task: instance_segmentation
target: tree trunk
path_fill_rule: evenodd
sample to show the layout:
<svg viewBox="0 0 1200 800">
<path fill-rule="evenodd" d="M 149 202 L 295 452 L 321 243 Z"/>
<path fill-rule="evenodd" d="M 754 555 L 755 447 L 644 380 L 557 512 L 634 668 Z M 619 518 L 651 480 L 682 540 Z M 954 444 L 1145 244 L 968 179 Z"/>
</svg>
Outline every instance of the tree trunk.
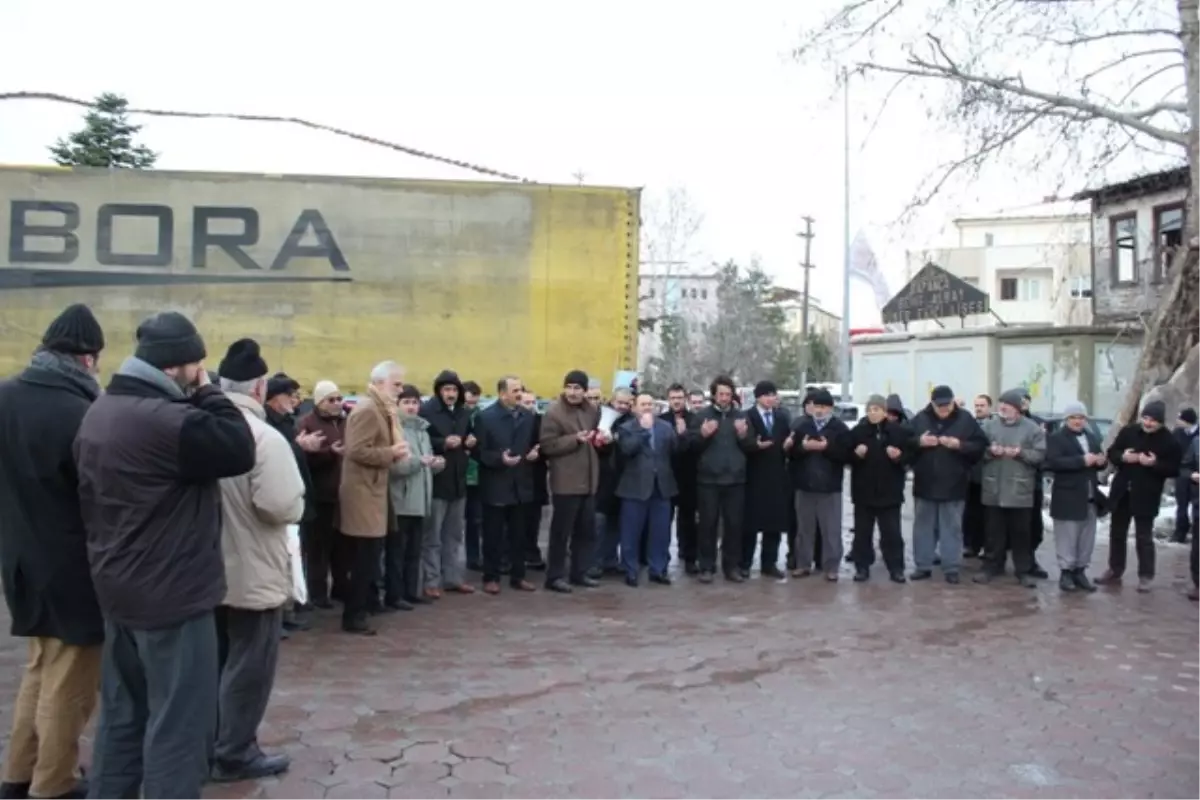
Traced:
<svg viewBox="0 0 1200 800">
<path fill-rule="evenodd" d="M 1119 426 L 1137 418 L 1143 396 L 1147 391 L 1169 379 L 1190 355 L 1200 335 L 1200 270 L 1198 252 L 1200 246 L 1200 114 L 1200 0 L 1177 0 L 1181 27 L 1181 39 L 1185 60 L 1188 111 L 1190 126 L 1187 153 L 1190 175 L 1190 186 L 1186 208 L 1183 244 L 1174 257 L 1171 269 L 1171 278 L 1145 332 L 1143 351 L 1123 405 L 1109 434 L 1111 440 Z M 1196 386 L 1188 386 L 1185 393 L 1164 396 L 1164 401 L 1176 396 L 1196 403 Z M 1169 424 L 1180 409 L 1168 407 Z"/>
</svg>

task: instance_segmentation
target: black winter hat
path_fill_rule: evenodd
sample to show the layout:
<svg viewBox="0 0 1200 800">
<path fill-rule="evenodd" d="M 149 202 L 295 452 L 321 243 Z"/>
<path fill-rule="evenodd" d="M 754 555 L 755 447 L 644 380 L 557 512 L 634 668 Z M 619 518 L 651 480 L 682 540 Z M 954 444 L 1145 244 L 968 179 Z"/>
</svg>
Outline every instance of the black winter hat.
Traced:
<svg viewBox="0 0 1200 800">
<path fill-rule="evenodd" d="M 954 391 L 948 385 L 939 385 L 934 388 L 931 393 L 931 402 L 935 405 L 949 405 L 954 403 L 955 397 Z"/>
<path fill-rule="evenodd" d="M 183 314 L 171 310 L 151 315 L 139 325 L 136 332 L 137 345 L 134 356 L 159 369 L 164 369 L 202 361 L 207 355 L 204 343 L 193 323 Z"/>
<path fill-rule="evenodd" d="M 588 389 L 589 381 L 587 374 L 582 370 L 575 369 L 567 373 L 563 382 L 564 387 L 570 385 L 577 385 L 584 389 Z"/>
<path fill-rule="evenodd" d="M 806 400 L 816 406 L 832 407 L 834 403 L 832 395 L 828 390 L 822 389 L 816 389 Z"/>
<path fill-rule="evenodd" d="M 289 377 L 284 373 L 278 373 L 267 381 L 266 401 L 276 396 L 285 394 L 289 395 L 299 391 L 300 386 L 299 382 Z"/>
<path fill-rule="evenodd" d="M 96 355 L 104 349 L 105 343 L 102 329 L 89 307 L 83 304 L 72 304 L 63 310 L 50 324 L 46 330 L 42 340 L 42 347 L 51 351 L 75 355 Z"/>
<path fill-rule="evenodd" d="M 1163 401 L 1156 400 L 1146 403 L 1143 407 L 1140 416 L 1150 418 L 1161 424 L 1165 423 L 1166 415 L 1166 407 Z"/>
<path fill-rule="evenodd" d="M 774 395 L 778 394 L 776 385 L 772 382 L 767 380 L 758 381 L 754 389 L 754 394 L 755 400 L 764 396 Z"/>
<path fill-rule="evenodd" d="M 1180 420 L 1189 425 L 1196 425 L 1198 419 L 1197 412 L 1194 408 L 1188 407 L 1181 410 L 1178 417 Z"/>
<path fill-rule="evenodd" d="M 239 382 L 255 380 L 266 376 L 268 372 L 268 367 L 261 355 L 260 345 L 253 339 L 246 338 L 236 341 L 231 345 L 218 367 L 218 375 L 229 380 Z"/>
</svg>

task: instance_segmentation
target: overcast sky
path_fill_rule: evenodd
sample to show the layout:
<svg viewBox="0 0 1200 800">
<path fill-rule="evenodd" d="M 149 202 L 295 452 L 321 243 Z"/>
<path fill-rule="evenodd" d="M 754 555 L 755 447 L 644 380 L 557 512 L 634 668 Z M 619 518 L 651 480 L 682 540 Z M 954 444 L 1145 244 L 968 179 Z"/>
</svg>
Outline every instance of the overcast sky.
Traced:
<svg viewBox="0 0 1200 800">
<path fill-rule="evenodd" d="M 799 65 L 788 56 L 801 24 L 832 0 L 761 0 L 739 5 L 620 0 L 597 4 L 529 1 L 422 3 L 211 0 L 196 7 L 138 0 L 5 0 L 0 5 L 0 91 L 27 89 L 91 97 L 105 90 L 124 94 L 134 106 L 301 116 L 546 182 L 571 182 L 580 170 L 588 183 L 645 187 L 648 200 L 672 185 L 685 187 L 705 217 L 699 247 L 713 260 L 760 258 L 780 283 L 799 286 L 799 217 L 816 217 L 813 294 L 834 312 L 841 308 L 843 124 L 839 101 L 830 99 L 831 65 Z M 946 143 L 933 140 L 922 108 L 894 115 L 863 145 L 868 122 L 881 103 L 878 89 L 852 94 L 852 227 L 869 235 L 894 292 L 903 282 L 903 249 L 925 247 L 945 221 L 968 210 L 1036 202 L 1036 185 L 1011 180 L 972 189 L 984 200 L 951 199 L 935 205 L 916 227 L 889 226 Z M 142 139 L 161 155 L 161 168 L 454 178 L 476 175 L 326 134 L 267 124 L 147 119 Z M 0 160 L 10 163 L 47 163 L 46 144 L 78 127 L 81 109 L 41 102 L 0 102 Z M 852 291 L 852 324 L 865 326 L 879 320 L 866 286 Z"/>
</svg>

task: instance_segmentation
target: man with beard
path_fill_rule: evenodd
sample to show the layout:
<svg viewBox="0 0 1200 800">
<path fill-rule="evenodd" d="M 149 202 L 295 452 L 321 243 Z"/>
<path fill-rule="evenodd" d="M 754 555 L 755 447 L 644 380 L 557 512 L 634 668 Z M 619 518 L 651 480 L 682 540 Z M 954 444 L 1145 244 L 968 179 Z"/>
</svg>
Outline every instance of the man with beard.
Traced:
<svg viewBox="0 0 1200 800">
<path fill-rule="evenodd" d="M 763 533 L 760 560 L 760 575 L 765 578 L 783 579 L 786 574 L 777 567 L 782 535 L 791 528 L 792 506 L 792 489 L 784 446 L 791 430 L 791 420 L 787 410 L 779 407 L 776 387 L 771 381 L 761 381 L 754 388 L 756 403 L 746 414 L 756 448 L 746 454 L 746 506 L 740 568 L 742 578 L 749 578 L 759 533 Z"/>
<path fill-rule="evenodd" d="M 844 550 L 841 532 L 845 465 L 848 459 L 849 430 L 842 420 L 833 415 L 833 398 L 827 390 L 819 389 L 811 395 L 811 413 L 797 421 L 783 446 L 790 456 L 789 465 L 799 526 L 797 540 L 798 562 L 803 565 L 809 562 L 818 534 L 822 541 L 820 565 L 827 581 L 836 582 Z M 804 577 L 808 570 L 800 569 L 799 576 Z"/>
<path fill-rule="evenodd" d="M 982 476 L 983 463 L 981 459 L 971 469 L 963 518 L 964 558 L 982 558 L 985 551 L 986 543 L 986 520 L 981 498 Z M 974 397 L 973 410 L 976 421 L 982 426 L 992 417 L 992 398 L 986 394 L 981 394 Z"/>
<path fill-rule="evenodd" d="M 659 418 L 670 424 L 675 431 L 678 442 L 671 459 L 672 468 L 678 492 L 672 501 L 679 557 L 683 560 L 686 574 L 695 575 L 699 573 L 697 546 L 698 516 L 695 454 L 687 447 L 686 433 L 694 412 L 689 409 L 688 395 L 682 384 L 673 384 L 667 391 L 668 409 Z"/>
<path fill-rule="evenodd" d="M 1109 506 L 1111 510 L 1109 568 L 1097 582 L 1101 584 L 1120 584 L 1126 567 L 1128 534 L 1131 521 L 1135 529 L 1135 546 L 1138 562 L 1139 592 L 1149 592 L 1155 576 L 1156 558 L 1152 527 L 1159 510 L 1165 481 L 1177 475 L 1182 457 L 1177 443 L 1165 426 L 1165 404 L 1161 401 L 1150 401 L 1142 408 L 1140 422 L 1127 425 L 1120 430 L 1107 453 L 1108 461 L 1117 468 L 1110 485 Z"/>
<path fill-rule="evenodd" d="M 221 547 L 221 496 L 218 480 L 250 473 L 256 461 L 255 437 L 241 411 L 207 379 L 204 343 L 192 322 L 178 312 L 161 312 L 138 325 L 136 354 L 122 363 L 106 389 L 87 412 L 74 443 L 82 515 L 86 525 L 91 572 L 105 623 L 100 714 L 88 790 L 92 797 L 199 797 L 209 774 L 209 759 L 216 733 L 218 701 L 218 645 L 214 611 L 225 597 L 227 585 Z"/>
<path fill-rule="evenodd" d="M 713 404 L 694 416 L 688 432 L 689 446 L 698 453 L 697 476 L 698 487 L 700 582 L 712 583 L 716 572 L 719 538 L 721 567 L 727 581 L 740 584 L 744 580 L 739 571 L 745 507 L 746 453 L 757 448 L 743 413 L 734 407 L 735 385 L 727 376 L 717 376 L 709 387 Z"/>
<path fill-rule="evenodd" d="M 959 584 L 962 553 L 962 522 L 970 469 L 982 456 L 988 442 L 974 416 L 956 405 L 954 391 L 941 384 L 933 389 L 929 405 L 914 416 L 910 424 L 914 502 L 913 549 L 915 568 L 910 577 L 914 581 L 930 579 L 938 550 L 946 583 Z"/>
<path fill-rule="evenodd" d="M 28 367 L 16 377 L 0 384 L 0 566 L 13 636 L 27 639 L 28 660 L 16 697 L 0 797 L 85 797 L 86 790 L 77 773 L 79 738 L 94 709 L 99 684 L 104 625 L 88 565 L 88 553 L 72 444 L 88 409 L 101 393 L 95 376 L 104 341 L 103 331 L 88 306 L 74 303 L 51 322 Z"/>
<path fill-rule="evenodd" d="M 464 390 L 457 373 L 451 370 L 443 370 L 434 381 L 433 396 L 423 404 L 419 415 L 429 423 L 428 433 L 434 454 L 445 459 L 445 468 L 433 475 L 432 490 L 432 514 L 425 532 L 422 553 L 423 584 L 430 596 L 439 596 L 442 589 L 469 595 L 476 590 L 464 580 L 464 540 L 466 513 L 469 454 L 476 442 L 471 430 L 471 415 L 464 403 Z"/>
<path fill-rule="evenodd" d="M 1036 588 L 1031 571 L 1034 565 L 1031 534 L 1031 510 L 1035 502 L 1035 485 L 1041 480 L 1040 467 L 1045 458 L 1046 438 L 1043 426 L 1022 413 L 1022 399 L 1020 390 L 1011 390 L 1001 395 L 996 418 L 987 420 L 981 428 L 990 443 L 983 457 L 981 496 L 987 520 L 987 558 L 984 570 L 973 579 L 977 583 L 987 583 L 1004 572 L 1007 550 L 1011 548 L 1014 572 L 1021 587 Z"/>
<path fill-rule="evenodd" d="M 548 465 L 553 506 L 546 587 L 554 592 L 571 593 L 571 584 L 595 587 L 599 583 L 585 573 L 593 566 L 591 555 L 595 549 L 595 494 L 599 485 L 599 457 L 593 444 L 601 412 L 585 398 L 588 376 L 581 370 L 573 370 L 565 376 L 561 397 L 551 404 L 542 422 L 540 434 L 541 452 Z M 571 560 L 569 573 L 566 565 L 569 550 Z"/>
<path fill-rule="evenodd" d="M 333 608 L 329 597 L 344 599 L 345 583 L 347 571 L 342 557 L 337 530 L 337 504 L 342 464 L 345 417 L 342 394 L 335 383 L 324 379 L 316 384 L 312 395 L 313 409 L 298 421 L 298 439 L 308 445 L 303 448 L 312 488 L 310 520 L 302 527 L 306 575 L 310 604 L 321 609 Z M 332 573 L 332 590 L 329 582 Z"/>
</svg>

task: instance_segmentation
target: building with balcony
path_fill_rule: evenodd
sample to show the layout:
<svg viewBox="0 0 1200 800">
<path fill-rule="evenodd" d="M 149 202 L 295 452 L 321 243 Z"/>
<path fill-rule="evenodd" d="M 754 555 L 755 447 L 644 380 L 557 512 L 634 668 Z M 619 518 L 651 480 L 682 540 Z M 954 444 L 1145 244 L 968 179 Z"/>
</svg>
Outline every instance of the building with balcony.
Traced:
<svg viewBox="0 0 1200 800">
<path fill-rule="evenodd" d="M 1085 325 L 1090 323 L 1092 289 L 1090 239 L 1091 217 L 1081 203 L 1049 203 L 1000 213 L 954 219 L 948 239 L 939 247 L 907 252 L 907 279 L 911 279 L 926 263 L 933 263 L 988 294 L 992 313 L 955 319 L 909 323 L 909 331 L 917 332 L 948 328 L 993 326 L 1000 322 L 1007 325 L 1049 324 L 1062 325 Z"/>
<path fill-rule="evenodd" d="M 1080 193 L 1077 198 L 1091 202 L 1091 259 L 1093 316 L 1097 324 L 1144 323 L 1162 300 L 1173 256 L 1183 242 L 1186 202 L 1190 181 L 1188 167 L 1184 167 L 1147 175 Z"/>
</svg>

